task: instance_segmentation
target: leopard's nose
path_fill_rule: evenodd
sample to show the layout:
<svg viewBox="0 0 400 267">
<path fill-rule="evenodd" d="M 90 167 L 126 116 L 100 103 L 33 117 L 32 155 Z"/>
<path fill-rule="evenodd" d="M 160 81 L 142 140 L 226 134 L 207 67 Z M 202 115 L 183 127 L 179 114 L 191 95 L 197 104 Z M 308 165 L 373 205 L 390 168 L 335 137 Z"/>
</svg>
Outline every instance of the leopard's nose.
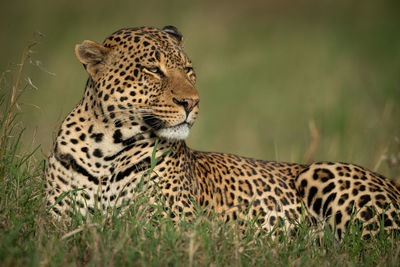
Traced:
<svg viewBox="0 0 400 267">
<path fill-rule="evenodd" d="M 187 114 L 191 112 L 195 106 L 197 106 L 199 102 L 199 98 L 185 98 L 179 99 L 173 98 L 173 102 L 180 106 L 183 106 L 184 109 Z"/>
</svg>

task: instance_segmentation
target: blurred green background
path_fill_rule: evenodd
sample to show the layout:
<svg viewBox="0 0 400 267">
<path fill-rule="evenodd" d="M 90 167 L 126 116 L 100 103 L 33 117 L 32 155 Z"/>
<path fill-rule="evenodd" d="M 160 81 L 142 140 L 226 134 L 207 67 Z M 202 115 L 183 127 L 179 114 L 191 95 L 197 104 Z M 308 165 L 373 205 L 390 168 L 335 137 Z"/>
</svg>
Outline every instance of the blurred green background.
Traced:
<svg viewBox="0 0 400 267">
<path fill-rule="evenodd" d="M 330 160 L 354 162 L 393 177 L 400 177 L 400 8 L 399 1 L 252 1 L 205 0 L 201 1 L 91 1 L 39 1 L 27 0 L 23 1 L 0 1 L 0 25 L 1 35 L 0 70 L 15 70 L 24 47 L 33 39 L 41 42 L 33 48 L 32 64 L 25 68 L 24 84 L 30 79 L 37 89 L 30 89 L 19 101 L 26 130 L 24 140 L 27 147 L 39 144 L 44 155 L 49 153 L 54 134 L 65 116 L 81 98 L 87 75 L 74 54 L 74 45 L 87 39 L 100 42 L 109 34 L 122 27 L 146 25 L 160 27 L 167 25 L 176 25 L 184 35 L 186 52 L 193 61 L 198 77 L 197 87 L 201 98 L 200 115 L 187 142 L 194 149 L 227 152 L 263 159 L 304 162 L 306 153 L 312 141 L 309 125 L 314 122 L 320 136 L 313 156 L 314 160 Z M 6 83 L 12 84 L 12 79 L 8 76 Z"/>
</svg>

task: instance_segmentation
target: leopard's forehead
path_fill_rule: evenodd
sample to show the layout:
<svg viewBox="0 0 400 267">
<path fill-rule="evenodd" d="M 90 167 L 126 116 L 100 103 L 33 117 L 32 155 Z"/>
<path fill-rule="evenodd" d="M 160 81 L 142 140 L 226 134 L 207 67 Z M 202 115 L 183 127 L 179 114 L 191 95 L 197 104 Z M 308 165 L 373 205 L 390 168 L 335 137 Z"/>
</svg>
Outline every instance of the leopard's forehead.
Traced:
<svg viewBox="0 0 400 267">
<path fill-rule="evenodd" d="M 133 58 L 136 55 L 142 56 L 141 61 L 150 55 L 155 55 L 158 57 L 157 53 L 161 53 L 166 57 L 175 62 L 188 61 L 187 57 L 184 52 L 177 39 L 166 31 L 153 27 L 139 27 L 135 28 L 126 28 L 118 30 L 105 39 L 103 45 L 120 51 L 121 54 L 131 53 Z"/>
<path fill-rule="evenodd" d="M 172 38 L 165 32 L 157 28 L 153 27 L 136 27 L 132 28 L 124 28 L 117 31 L 113 33 L 105 39 L 104 44 L 105 46 L 109 46 L 122 45 L 127 44 L 133 41 L 135 43 L 140 43 L 142 38 L 151 42 L 161 42 Z"/>
</svg>

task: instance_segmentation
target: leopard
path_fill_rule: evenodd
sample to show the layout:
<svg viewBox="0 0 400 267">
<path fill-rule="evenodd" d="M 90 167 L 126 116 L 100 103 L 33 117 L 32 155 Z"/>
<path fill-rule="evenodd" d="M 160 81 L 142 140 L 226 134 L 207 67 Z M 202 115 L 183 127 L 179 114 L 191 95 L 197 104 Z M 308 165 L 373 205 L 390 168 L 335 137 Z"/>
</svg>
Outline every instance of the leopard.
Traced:
<svg viewBox="0 0 400 267">
<path fill-rule="evenodd" d="M 184 219 L 191 220 L 197 216 L 200 208 L 218 215 L 224 222 L 254 220 L 261 229 L 271 232 L 278 227 L 292 228 L 302 218 L 307 218 L 312 224 L 330 228 L 337 239 L 341 239 L 354 221 L 361 223 L 363 227 L 362 238 L 368 238 L 377 234 L 382 228 L 386 231 L 400 230 L 400 186 L 391 179 L 354 164 L 335 162 L 317 162 L 306 164 L 269 161 L 223 153 L 198 151 L 188 147 L 185 141 L 199 113 L 199 94 L 196 88 L 196 75 L 192 62 L 183 50 L 183 36 L 175 26 L 160 28 L 146 26 L 121 29 L 111 34 L 102 43 L 86 40 L 75 46 L 75 55 L 89 75 L 82 99 L 63 121 L 58 132 L 45 169 L 45 184 L 46 200 L 51 214 L 58 219 L 68 218 L 74 210 L 87 217 L 99 210 L 105 212 L 110 209 L 121 208 L 138 198 L 139 189 L 145 184 L 146 190 L 154 192 L 151 202 L 161 201 L 164 213 L 175 221 Z"/>
</svg>

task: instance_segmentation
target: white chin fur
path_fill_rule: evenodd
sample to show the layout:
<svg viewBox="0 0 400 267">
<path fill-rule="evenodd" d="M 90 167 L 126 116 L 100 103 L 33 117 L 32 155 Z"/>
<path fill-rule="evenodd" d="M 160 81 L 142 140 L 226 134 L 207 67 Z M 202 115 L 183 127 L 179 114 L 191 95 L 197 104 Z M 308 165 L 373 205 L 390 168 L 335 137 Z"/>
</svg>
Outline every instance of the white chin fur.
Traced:
<svg viewBox="0 0 400 267">
<path fill-rule="evenodd" d="M 183 140 L 187 138 L 189 134 L 189 128 L 188 124 L 184 123 L 186 124 L 182 124 L 175 126 L 161 129 L 157 131 L 156 132 L 156 133 L 159 137 L 168 139 L 177 140 Z"/>
</svg>

